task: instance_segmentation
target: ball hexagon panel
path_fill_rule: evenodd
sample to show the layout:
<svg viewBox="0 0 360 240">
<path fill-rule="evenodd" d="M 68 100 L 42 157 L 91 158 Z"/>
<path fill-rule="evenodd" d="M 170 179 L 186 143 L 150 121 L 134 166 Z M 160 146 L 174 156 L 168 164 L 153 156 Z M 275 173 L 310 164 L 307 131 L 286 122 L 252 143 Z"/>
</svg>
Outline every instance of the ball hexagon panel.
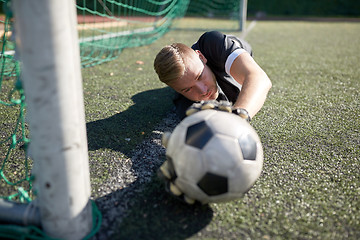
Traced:
<svg viewBox="0 0 360 240">
<path fill-rule="evenodd" d="M 238 137 L 245 133 L 250 125 L 247 121 L 234 114 L 230 114 L 226 112 L 218 112 L 218 113 L 210 116 L 206 121 L 206 122 L 216 135 L 216 133 L 218 133 L 234 137 Z"/>
<path fill-rule="evenodd" d="M 177 154 L 178 151 L 183 151 L 181 150 L 184 144 L 185 136 L 187 127 L 183 125 L 178 125 L 174 130 L 172 133 L 167 145 L 166 152 L 167 155 L 173 157 Z"/>
<path fill-rule="evenodd" d="M 233 177 L 231 179 L 229 183 L 229 192 L 236 193 L 242 192 L 243 193 L 247 192 L 253 185 L 260 175 L 261 173 L 262 166 L 262 162 L 252 161 L 243 161 L 242 166 L 234 171 L 235 173 Z"/>
<path fill-rule="evenodd" d="M 197 184 L 201 190 L 205 192 L 208 196 L 215 196 L 227 193 L 228 191 L 228 178 L 223 176 L 218 175 L 210 172 L 207 172 L 201 179 Z"/>
<path fill-rule="evenodd" d="M 245 160 L 256 160 L 257 147 L 256 142 L 250 134 L 243 134 L 238 140 L 240 148 L 242 152 L 243 158 Z"/>
<path fill-rule="evenodd" d="M 262 146 L 260 142 L 257 142 L 257 147 L 256 160 L 246 160 L 242 161 L 240 166 L 234 171 L 234 175 L 229 183 L 229 192 L 237 193 L 238 192 L 242 192 L 244 193 L 248 191 L 252 186 L 261 174 L 263 163 L 263 151 Z M 256 139 L 255 137 L 254 135 L 254 139 Z"/>
<path fill-rule="evenodd" d="M 207 164 L 207 171 L 216 174 L 224 175 L 230 178 L 234 175 L 233 171 L 240 163 L 242 159 L 241 149 L 240 148 L 237 139 L 227 136 L 219 134 L 216 134 L 208 143 L 201 152 Z"/>
<path fill-rule="evenodd" d="M 199 149 L 192 147 L 188 146 L 184 144 L 184 145 L 180 147 L 182 151 L 178 151 L 172 158 L 177 160 L 173 162 L 175 170 L 176 168 L 176 173 L 178 177 L 188 180 L 188 181 L 196 183 L 202 176 L 205 172 L 208 167 L 203 158 L 202 153 Z"/>
<path fill-rule="evenodd" d="M 201 122 L 195 124 L 188 127 L 187 129 L 185 141 L 187 145 L 201 149 L 205 146 L 208 141 L 212 138 L 213 134 L 212 130 L 208 126 L 205 121 L 201 121 Z"/>
</svg>

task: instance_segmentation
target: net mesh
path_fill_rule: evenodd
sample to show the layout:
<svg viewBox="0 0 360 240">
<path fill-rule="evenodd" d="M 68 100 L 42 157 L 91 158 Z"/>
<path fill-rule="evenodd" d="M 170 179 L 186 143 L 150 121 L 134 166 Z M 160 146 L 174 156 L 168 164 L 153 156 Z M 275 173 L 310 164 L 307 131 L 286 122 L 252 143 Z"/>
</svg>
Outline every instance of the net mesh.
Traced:
<svg viewBox="0 0 360 240">
<path fill-rule="evenodd" d="M 243 13 L 242 10 L 247 8 L 246 7 L 247 0 L 191 0 L 187 8 L 186 17 L 180 21 L 176 21 L 172 28 L 183 30 L 187 30 L 208 31 L 212 30 L 227 31 L 243 31 L 244 29 L 243 25 L 244 23 Z M 217 21 L 208 21 L 208 19 L 213 19 Z"/>
<path fill-rule="evenodd" d="M 93 66 L 117 58 L 123 49 L 149 44 L 159 38 L 169 30 L 173 20 L 183 16 L 189 2 L 188 0 L 112 0 L 77 0 L 76 5 L 77 9 L 79 42 L 82 67 Z M 1 40 L 1 48 L 0 102 L 1 119 L 0 144 L 0 184 L 1 188 L 0 197 L 10 200 L 31 201 L 31 196 L 27 193 L 31 188 L 30 168 L 32 164 L 26 154 L 28 142 L 25 118 L 25 98 L 20 77 L 20 69 L 16 54 L 14 40 L 13 17 L 9 1 L 1 0 L 5 14 L 0 20 L 2 25 Z M 18 159 L 26 159 L 21 164 Z M 10 188 L 3 185 L 10 185 Z"/>
<path fill-rule="evenodd" d="M 0 21 L 2 25 L 1 31 L 1 45 L 0 62 L 1 66 L 0 85 L 0 124 L 1 128 L 0 135 L 0 197 L 10 200 L 17 200 L 21 202 L 28 202 L 32 199 L 29 194 L 31 187 L 30 167 L 31 163 L 29 159 L 26 155 L 26 151 L 29 140 L 27 137 L 27 132 L 25 120 L 25 98 L 20 79 L 20 73 L 19 64 L 15 56 L 12 25 L 12 14 L 8 6 L 8 2 L 4 2 L 4 9 L 6 14 Z"/>
<path fill-rule="evenodd" d="M 187 16 L 203 17 L 224 18 L 229 19 L 233 19 L 237 20 L 239 18 L 240 4 L 240 0 L 214 0 L 210 1 L 204 0 L 192 0 L 189 4 L 187 14 Z"/>
<path fill-rule="evenodd" d="M 174 19 L 182 17 L 185 13 L 190 0 L 77 0 L 76 2 L 81 65 L 87 67 L 103 63 L 117 58 L 123 49 L 149 44 L 156 40 L 166 33 L 170 28 Z M 28 135 L 28 130 L 26 122 L 26 107 L 24 91 L 22 87 L 19 63 L 14 39 L 16 34 L 10 0 L 0 0 L 4 14 L 0 15 L 0 44 L 1 48 L 0 57 L 0 186 L 0 198 L 18 202 L 31 202 L 35 195 L 32 190 L 32 178 L 31 173 L 32 161 L 27 154 L 27 147 L 30 142 Z M 0 238 L 12 239 L 21 236 L 25 239 L 42 239 L 48 237 L 35 227 L 23 228 L 19 226 L 7 225 L 0 225 Z M 94 221 L 93 234 L 99 228 L 101 216 L 93 203 Z"/>
<path fill-rule="evenodd" d="M 82 1 L 77 1 L 78 17 L 78 26 L 82 66 L 92 66 L 106 61 L 110 61 L 118 57 L 122 49 L 126 48 L 135 47 L 151 43 L 159 38 L 168 31 L 174 19 L 181 17 L 185 14 L 189 0 L 141 0 L 137 1 L 125 0 L 120 1 L 108 0 L 109 1 L 102 0 L 90 1 L 84 0 Z"/>
</svg>

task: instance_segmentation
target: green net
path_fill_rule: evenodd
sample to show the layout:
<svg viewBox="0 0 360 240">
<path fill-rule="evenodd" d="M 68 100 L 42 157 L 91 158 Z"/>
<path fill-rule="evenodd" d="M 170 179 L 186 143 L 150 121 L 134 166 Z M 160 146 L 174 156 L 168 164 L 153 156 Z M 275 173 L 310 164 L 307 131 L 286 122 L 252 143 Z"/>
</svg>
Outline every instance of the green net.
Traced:
<svg viewBox="0 0 360 240">
<path fill-rule="evenodd" d="M 81 63 L 82 67 L 89 67 L 118 58 L 123 49 L 152 43 L 166 33 L 170 28 L 174 19 L 184 16 L 190 0 L 77 0 L 76 2 Z M 30 141 L 28 137 L 28 130 L 26 122 L 26 105 L 24 91 L 21 84 L 20 65 L 17 59 L 14 37 L 15 32 L 10 0 L 0 0 L 0 4 L 3 8 L 3 14 L 0 14 L 0 31 L 1 35 L 0 44 L 1 48 L 0 57 L 0 169 L 0 198 L 18 202 L 30 202 L 37 196 L 32 190 L 32 178 L 31 173 L 32 161 L 27 155 L 27 147 Z M 43 239 L 48 237 L 37 228 L 31 227 L 24 228 L 19 226 L 7 225 L 0 225 L 0 238 L 4 237 L 8 239 Z M 94 226 L 91 235 L 97 230 L 101 221 L 101 215 L 93 204 L 94 220 Z"/>
<path fill-rule="evenodd" d="M 0 197 L 10 200 L 17 200 L 21 202 L 27 202 L 31 201 L 31 197 L 29 193 L 31 189 L 31 184 L 30 169 L 31 163 L 29 159 L 26 155 L 26 151 L 29 140 L 27 137 L 27 133 L 25 119 L 25 97 L 21 82 L 19 78 L 20 74 L 19 63 L 15 60 L 14 43 L 12 39 L 12 15 L 6 1 L 4 5 L 5 16 L 0 20 L 2 25 L 1 40 L 1 47 L 0 60 L 1 64 L 0 87 L 0 124 L 1 128 L 0 135 L 0 190 L 1 188 Z"/>
<path fill-rule="evenodd" d="M 210 1 L 206 0 L 192 0 L 189 5 L 188 8 L 187 12 L 187 16 L 204 17 L 219 18 L 234 19 L 238 19 L 239 17 L 240 5 L 240 1 L 242 0 L 214 0 Z"/>
<path fill-rule="evenodd" d="M 112 60 L 118 57 L 122 49 L 151 43 L 168 31 L 173 20 L 184 15 L 189 0 L 152 0 L 140 1 L 128 0 L 122 1 L 106 0 L 77 0 L 77 4 L 79 41 L 82 67 L 91 66 Z M 32 164 L 26 154 L 28 142 L 25 118 L 25 98 L 20 78 L 19 64 L 16 59 L 14 42 L 12 38 L 14 34 L 12 13 L 9 7 L 10 1 L 3 1 L 2 3 L 5 14 L 0 21 L 2 26 L 1 41 L 0 110 L 1 114 L 0 121 L 1 126 L 0 135 L 0 161 L 1 165 L 0 172 L 0 197 L 12 200 L 31 201 L 31 197 L 28 193 L 31 188 L 30 168 Z M 22 163 L 18 159 L 25 159 Z M 9 185 L 14 188 L 7 187 L 3 185 Z"/>
<path fill-rule="evenodd" d="M 247 0 L 191 0 L 187 8 L 186 17 L 180 21 L 176 21 L 173 28 L 177 29 L 186 30 L 211 31 L 209 30 L 230 31 L 243 31 L 245 19 L 243 10 L 246 9 Z M 209 18 L 213 19 L 215 21 L 208 21 Z"/>
<path fill-rule="evenodd" d="M 81 1 L 77 1 L 78 17 L 78 26 L 82 67 L 90 66 L 117 58 L 122 49 L 126 48 L 135 47 L 151 43 L 159 38 L 168 31 L 174 19 L 181 17 L 185 14 L 189 0 L 142 0 L 136 1 L 124 0 L 120 1 L 110 0 L 85 0 Z"/>
</svg>

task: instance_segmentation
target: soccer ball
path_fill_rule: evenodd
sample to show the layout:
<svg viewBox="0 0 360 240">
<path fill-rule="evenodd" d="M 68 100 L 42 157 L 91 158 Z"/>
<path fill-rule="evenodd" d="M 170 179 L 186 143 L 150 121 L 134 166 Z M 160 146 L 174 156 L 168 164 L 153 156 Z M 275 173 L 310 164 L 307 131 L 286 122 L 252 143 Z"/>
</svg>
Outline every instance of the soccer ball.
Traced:
<svg viewBox="0 0 360 240">
<path fill-rule="evenodd" d="M 169 133 L 163 135 L 163 143 L 166 148 L 167 168 L 171 176 L 172 185 L 179 190 L 186 196 L 185 200 L 191 204 L 195 199 L 204 204 L 214 202 L 223 202 L 241 198 L 253 185 L 260 175 L 263 163 L 263 150 L 259 137 L 256 132 L 247 121 L 234 114 L 215 110 L 203 110 L 187 117 L 178 125 L 171 134 Z"/>
</svg>

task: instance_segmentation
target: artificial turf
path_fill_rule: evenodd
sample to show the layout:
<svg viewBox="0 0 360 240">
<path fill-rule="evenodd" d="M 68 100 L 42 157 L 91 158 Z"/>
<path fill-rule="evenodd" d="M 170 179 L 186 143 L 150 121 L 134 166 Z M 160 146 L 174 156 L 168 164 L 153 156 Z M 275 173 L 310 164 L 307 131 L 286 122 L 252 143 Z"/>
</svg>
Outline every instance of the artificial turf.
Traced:
<svg viewBox="0 0 360 240">
<path fill-rule="evenodd" d="M 199 28 L 185 29 L 193 19 L 183 19 L 177 24 L 182 27 L 172 31 L 151 45 L 124 50 L 115 61 L 82 70 L 90 163 L 92 194 L 104 216 L 103 226 L 95 239 L 100 239 L 105 235 L 112 239 L 360 239 L 360 92 L 360 23 L 339 22 L 271 21 L 258 21 L 246 38 L 254 50 L 254 58 L 267 73 L 272 81 L 273 85 L 263 108 L 254 118 L 251 123 L 261 138 L 264 150 L 264 161 L 263 172 L 251 190 L 241 199 L 227 203 L 189 206 L 175 200 L 165 193 L 162 182 L 155 176 L 156 169 L 164 159 L 162 154 L 158 159 L 144 157 L 143 161 L 134 161 L 132 156 L 142 154 L 138 147 L 154 134 L 153 130 L 164 123 L 162 119 L 172 113 L 171 99 L 173 92 L 157 80 L 152 64 L 156 53 L 166 44 L 180 42 L 190 45 L 205 31 Z M 3 122 L 0 131 L 5 137 L 6 128 L 11 121 L 7 116 L 11 115 L 8 108 L 2 107 L 0 118 Z M 226 28 L 228 34 L 241 35 L 237 31 Z M 209 20 L 208 24 L 216 26 L 216 20 Z M 148 171 L 138 171 L 139 167 Z"/>
<path fill-rule="evenodd" d="M 263 108 L 251 123 L 262 139 L 265 157 L 263 172 L 253 188 L 241 200 L 199 207 L 190 207 L 172 200 L 163 191 L 156 177 L 145 186 L 145 190 L 134 200 L 134 204 L 127 216 L 122 220 L 113 236 L 120 239 L 360 239 L 360 161 L 360 138 L 359 134 L 360 118 L 359 92 L 360 86 L 359 54 L 360 46 L 360 23 L 296 22 L 258 22 L 253 30 L 247 35 L 247 39 L 253 46 L 256 60 L 268 74 L 274 84 Z M 184 42 L 190 45 L 202 31 L 179 30 L 168 33 L 163 40 Z M 158 48 L 159 43 L 155 43 L 148 48 Z"/>
</svg>

